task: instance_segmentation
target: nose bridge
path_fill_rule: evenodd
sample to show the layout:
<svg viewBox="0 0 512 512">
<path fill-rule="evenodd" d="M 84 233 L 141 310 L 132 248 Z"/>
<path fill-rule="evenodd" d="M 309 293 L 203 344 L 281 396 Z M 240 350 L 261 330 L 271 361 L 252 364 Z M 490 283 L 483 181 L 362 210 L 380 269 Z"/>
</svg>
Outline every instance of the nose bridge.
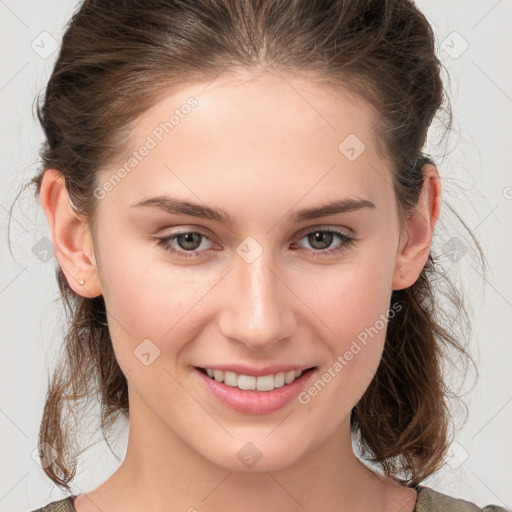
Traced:
<svg viewBox="0 0 512 512">
<path fill-rule="evenodd" d="M 259 256 L 253 260 L 237 256 L 230 276 L 229 300 L 226 301 L 226 309 L 223 313 L 221 328 L 224 335 L 237 340 L 254 349 L 266 349 L 283 339 L 290 336 L 293 331 L 294 324 L 293 303 L 291 294 L 279 277 L 279 272 L 273 269 L 278 267 L 273 259 L 271 250 L 263 250 Z"/>
</svg>

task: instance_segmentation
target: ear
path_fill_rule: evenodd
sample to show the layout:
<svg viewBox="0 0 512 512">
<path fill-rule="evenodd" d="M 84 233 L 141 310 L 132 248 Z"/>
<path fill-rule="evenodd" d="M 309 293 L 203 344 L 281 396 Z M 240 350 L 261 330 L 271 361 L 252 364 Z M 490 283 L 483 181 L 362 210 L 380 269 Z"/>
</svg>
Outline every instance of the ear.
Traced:
<svg viewBox="0 0 512 512">
<path fill-rule="evenodd" d="M 442 186 L 440 176 L 436 167 L 430 164 L 425 164 L 422 169 L 424 180 L 421 194 L 415 211 L 407 218 L 406 227 L 406 233 L 399 245 L 391 289 L 398 290 L 409 287 L 417 280 L 427 261 L 429 253 L 435 226 L 440 215 Z"/>
<path fill-rule="evenodd" d="M 60 172 L 54 169 L 47 169 L 44 174 L 41 185 L 40 194 L 41 203 L 48 222 L 52 237 L 55 255 L 71 289 L 80 296 L 92 298 L 101 295 L 101 285 L 95 258 L 92 236 L 87 222 L 75 212 L 71 205 L 64 178 Z"/>
</svg>

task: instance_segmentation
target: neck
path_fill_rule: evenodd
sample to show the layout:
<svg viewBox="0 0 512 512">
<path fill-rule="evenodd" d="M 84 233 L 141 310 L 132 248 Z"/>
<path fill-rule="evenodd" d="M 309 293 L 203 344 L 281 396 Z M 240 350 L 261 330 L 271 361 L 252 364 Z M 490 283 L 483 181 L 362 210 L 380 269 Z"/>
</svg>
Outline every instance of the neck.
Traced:
<svg viewBox="0 0 512 512">
<path fill-rule="evenodd" d="M 248 471 L 236 471 L 216 465 L 186 444 L 148 409 L 137 403 L 137 414 L 131 413 L 127 453 L 120 467 L 100 488 L 87 494 L 89 505 L 81 501 L 82 507 L 76 505 L 79 512 L 93 510 L 171 510 L 219 512 L 240 509 L 248 512 L 264 510 L 268 512 L 334 510 L 345 512 L 357 510 L 395 510 L 383 504 L 389 503 L 390 489 L 402 486 L 373 472 L 360 462 L 353 452 L 351 439 L 349 418 L 323 443 L 311 450 L 295 462 L 285 467 L 257 471 L 258 464 Z M 413 493 L 408 493 L 408 501 L 401 502 L 403 512 L 414 509 Z"/>
</svg>

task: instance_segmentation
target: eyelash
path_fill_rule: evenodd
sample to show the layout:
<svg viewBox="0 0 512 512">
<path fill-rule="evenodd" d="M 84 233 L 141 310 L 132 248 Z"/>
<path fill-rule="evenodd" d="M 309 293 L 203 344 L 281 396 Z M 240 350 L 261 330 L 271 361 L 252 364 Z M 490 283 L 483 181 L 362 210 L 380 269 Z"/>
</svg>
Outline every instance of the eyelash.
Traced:
<svg viewBox="0 0 512 512">
<path fill-rule="evenodd" d="M 330 257 L 348 248 L 354 244 L 356 240 L 352 235 L 330 228 L 326 228 L 322 229 L 313 229 L 302 234 L 292 242 L 295 243 L 312 234 L 317 233 L 331 233 L 339 238 L 342 244 L 333 249 L 319 250 L 313 250 L 315 257 L 318 253 L 321 257 Z M 201 257 L 199 253 L 207 251 L 198 252 L 194 251 L 175 250 L 169 243 L 179 235 L 190 234 L 196 234 L 201 236 L 210 241 L 211 241 L 210 237 L 206 234 L 200 231 L 182 231 L 163 237 L 157 237 L 155 245 L 162 248 L 169 253 L 186 258 L 194 258 Z"/>
</svg>

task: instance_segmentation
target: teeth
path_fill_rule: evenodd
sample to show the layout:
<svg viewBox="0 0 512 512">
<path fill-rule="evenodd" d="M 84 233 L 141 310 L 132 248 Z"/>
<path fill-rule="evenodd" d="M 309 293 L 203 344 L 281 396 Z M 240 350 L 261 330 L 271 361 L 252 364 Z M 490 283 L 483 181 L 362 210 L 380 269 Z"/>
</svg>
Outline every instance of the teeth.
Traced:
<svg viewBox="0 0 512 512">
<path fill-rule="evenodd" d="M 253 376 L 239 375 L 238 378 L 238 382 L 237 384 L 239 389 L 246 390 L 255 390 L 256 388 L 256 384 L 257 378 Z"/>
<path fill-rule="evenodd" d="M 237 386 L 238 384 L 238 377 L 236 373 L 229 371 L 225 371 L 224 373 L 224 377 L 223 382 L 227 385 L 233 387 Z"/>
<path fill-rule="evenodd" d="M 287 372 L 285 376 L 285 383 L 288 384 L 289 384 L 295 380 L 295 371 L 289 371 L 291 372 Z"/>
<path fill-rule="evenodd" d="M 296 379 L 301 376 L 303 372 L 299 370 L 261 376 L 256 377 L 236 374 L 235 372 L 209 369 L 206 369 L 207 375 L 211 378 L 228 386 L 233 387 L 237 387 L 242 390 L 270 391 L 291 383 Z"/>
<path fill-rule="evenodd" d="M 277 388 L 281 387 L 285 385 L 285 374 L 286 373 L 282 372 L 277 374 L 274 376 L 274 387 Z"/>
</svg>

